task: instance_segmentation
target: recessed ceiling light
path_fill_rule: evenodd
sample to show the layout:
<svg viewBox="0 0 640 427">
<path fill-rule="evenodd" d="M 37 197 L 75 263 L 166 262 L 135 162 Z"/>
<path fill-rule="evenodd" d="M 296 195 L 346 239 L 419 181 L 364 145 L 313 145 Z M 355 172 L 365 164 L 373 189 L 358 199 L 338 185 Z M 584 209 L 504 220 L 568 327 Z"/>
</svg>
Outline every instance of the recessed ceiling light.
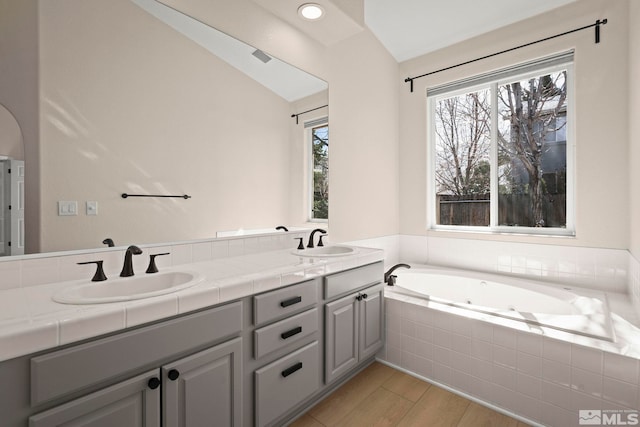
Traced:
<svg viewBox="0 0 640 427">
<path fill-rule="evenodd" d="M 324 14 L 324 9 L 319 5 L 315 3 L 307 3 L 302 5 L 298 9 L 298 14 L 305 19 L 310 20 L 317 20 L 321 18 Z"/>
</svg>

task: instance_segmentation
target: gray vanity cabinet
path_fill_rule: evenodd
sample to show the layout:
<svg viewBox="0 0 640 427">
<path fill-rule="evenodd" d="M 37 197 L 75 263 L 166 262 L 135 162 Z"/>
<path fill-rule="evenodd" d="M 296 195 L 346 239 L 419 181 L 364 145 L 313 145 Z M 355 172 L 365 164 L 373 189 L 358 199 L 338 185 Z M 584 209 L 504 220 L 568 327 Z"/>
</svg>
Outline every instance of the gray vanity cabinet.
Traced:
<svg viewBox="0 0 640 427">
<path fill-rule="evenodd" d="M 361 361 L 373 356 L 383 345 L 383 285 L 375 285 L 331 302 L 325 305 L 325 382 L 329 383 L 356 366 Z"/>
<path fill-rule="evenodd" d="M 359 345 L 358 350 L 359 360 L 363 360 L 373 356 L 383 346 L 384 322 L 383 299 L 384 301 L 383 289 L 383 285 L 377 285 L 364 290 L 363 292 L 363 298 L 359 303 Z"/>
<path fill-rule="evenodd" d="M 242 426 L 242 363 L 243 339 L 240 335 L 243 324 L 243 302 L 237 301 L 65 348 L 24 359 L 29 366 L 30 396 L 29 423 L 30 427 L 76 426 L 91 427 L 159 427 Z"/>
<path fill-rule="evenodd" d="M 33 416 L 29 420 L 29 427 L 55 427 L 63 425 L 70 425 L 88 427 L 107 427 L 111 426 L 134 427 L 160 427 L 160 387 L 150 388 L 149 381 L 157 380 L 158 370 L 153 370 L 78 399 Z"/>
<path fill-rule="evenodd" d="M 241 337 L 232 340 L 168 364 L 161 367 L 33 416 L 29 419 L 30 427 L 55 427 L 63 425 L 76 425 L 86 427 L 191 427 L 207 425 L 220 426 L 241 426 Z M 160 415 L 162 409 L 162 423 Z"/>
<path fill-rule="evenodd" d="M 241 362 L 241 338 L 230 341 L 161 367 L 163 398 L 163 427 L 222 426 L 241 426 L 241 381 L 242 377 Z"/>
</svg>

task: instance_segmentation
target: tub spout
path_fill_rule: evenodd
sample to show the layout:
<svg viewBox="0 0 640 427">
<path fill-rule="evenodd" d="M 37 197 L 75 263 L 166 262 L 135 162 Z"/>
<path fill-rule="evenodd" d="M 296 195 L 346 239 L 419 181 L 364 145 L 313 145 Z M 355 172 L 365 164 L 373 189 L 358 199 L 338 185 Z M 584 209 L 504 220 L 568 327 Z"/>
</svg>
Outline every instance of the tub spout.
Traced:
<svg viewBox="0 0 640 427">
<path fill-rule="evenodd" d="M 397 264 L 390 268 L 384 275 L 384 280 L 388 286 L 394 286 L 396 281 L 397 276 L 396 276 L 392 274 L 396 269 L 401 268 L 406 268 L 410 269 L 411 267 L 410 265 L 401 263 L 402 264 Z"/>
</svg>

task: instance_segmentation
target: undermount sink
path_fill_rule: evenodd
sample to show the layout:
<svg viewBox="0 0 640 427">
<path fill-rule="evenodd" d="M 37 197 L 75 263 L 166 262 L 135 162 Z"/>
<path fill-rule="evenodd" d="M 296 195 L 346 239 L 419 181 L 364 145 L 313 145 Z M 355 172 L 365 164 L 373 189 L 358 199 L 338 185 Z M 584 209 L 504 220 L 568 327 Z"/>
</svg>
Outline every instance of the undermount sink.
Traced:
<svg viewBox="0 0 640 427">
<path fill-rule="evenodd" d="M 200 283 L 204 279 L 201 275 L 189 272 L 163 272 L 159 273 L 112 279 L 100 282 L 90 282 L 62 289 L 53 296 L 54 301 L 66 304 L 92 304 L 118 302 L 147 298 L 179 291 Z"/>
<path fill-rule="evenodd" d="M 349 247 L 345 246 L 340 246 L 334 245 L 332 246 L 327 246 L 301 250 L 297 250 L 293 252 L 296 255 L 307 257 L 329 257 L 344 256 L 353 254 L 356 252 L 356 248 Z"/>
</svg>

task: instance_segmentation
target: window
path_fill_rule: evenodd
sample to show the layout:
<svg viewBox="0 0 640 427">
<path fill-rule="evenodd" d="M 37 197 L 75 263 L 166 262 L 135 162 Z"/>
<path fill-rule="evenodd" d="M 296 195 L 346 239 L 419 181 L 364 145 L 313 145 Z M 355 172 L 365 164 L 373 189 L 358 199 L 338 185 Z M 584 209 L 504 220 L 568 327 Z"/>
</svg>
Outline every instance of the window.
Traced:
<svg viewBox="0 0 640 427">
<path fill-rule="evenodd" d="M 328 221 L 329 182 L 328 178 L 329 168 L 328 158 L 329 154 L 329 127 L 327 118 L 319 119 L 311 122 L 305 123 L 310 146 L 309 151 L 310 152 L 309 197 L 310 204 L 309 211 L 309 219 L 312 221 Z"/>
<path fill-rule="evenodd" d="M 437 229 L 460 229 L 541 234 L 573 234 L 573 169 L 571 136 L 572 122 L 572 52 L 427 90 L 429 117 L 429 150 L 432 206 L 430 226 Z"/>
</svg>

